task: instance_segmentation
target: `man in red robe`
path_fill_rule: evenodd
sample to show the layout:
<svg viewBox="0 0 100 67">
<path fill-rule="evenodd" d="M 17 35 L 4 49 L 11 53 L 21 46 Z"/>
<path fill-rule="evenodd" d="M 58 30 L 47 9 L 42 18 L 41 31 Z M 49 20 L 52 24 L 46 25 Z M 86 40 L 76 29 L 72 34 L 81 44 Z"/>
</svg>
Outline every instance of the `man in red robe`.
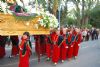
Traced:
<svg viewBox="0 0 100 67">
<path fill-rule="evenodd" d="M 5 52 L 5 46 L 7 38 L 7 36 L 1 36 L 0 34 L 0 58 L 3 58 L 4 57 L 6 53 Z"/>
<path fill-rule="evenodd" d="M 29 67 L 29 60 L 32 50 L 32 46 L 30 40 L 30 36 L 28 32 L 25 32 L 22 37 L 22 40 L 20 45 L 19 46 L 19 50 L 20 48 L 19 53 L 19 67 Z"/>
<path fill-rule="evenodd" d="M 76 27 L 76 31 L 77 33 L 76 38 L 74 46 L 74 50 L 73 55 L 75 59 L 77 58 L 79 49 L 80 44 L 82 40 L 82 35 L 79 29 L 77 28 Z"/>
<path fill-rule="evenodd" d="M 18 36 L 10 36 L 10 38 L 12 42 L 12 47 L 11 56 L 9 57 L 14 57 L 19 54 L 19 47 L 18 49 L 19 40 Z"/>
<path fill-rule="evenodd" d="M 67 57 L 66 58 L 68 50 L 68 45 L 66 43 L 66 36 L 67 38 L 66 34 L 66 30 L 68 29 L 64 28 L 63 27 L 63 32 L 62 37 L 63 35 L 64 39 L 60 47 L 60 56 L 63 63 L 65 61 Z"/>
</svg>

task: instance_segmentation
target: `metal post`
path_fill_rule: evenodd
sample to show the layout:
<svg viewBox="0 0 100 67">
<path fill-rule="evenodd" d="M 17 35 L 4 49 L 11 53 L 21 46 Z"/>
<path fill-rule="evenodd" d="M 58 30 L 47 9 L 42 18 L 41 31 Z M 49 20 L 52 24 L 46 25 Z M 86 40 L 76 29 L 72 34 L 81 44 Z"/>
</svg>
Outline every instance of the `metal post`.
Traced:
<svg viewBox="0 0 100 67">
<path fill-rule="evenodd" d="M 60 27 L 60 20 L 61 8 L 61 0 L 60 1 L 59 12 L 59 16 L 58 20 L 59 24 L 59 29 Z"/>
<path fill-rule="evenodd" d="M 61 9 L 59 7 L 59 19 L 58 17 L 59 25 L 59 29 L 60 27 L 60 13 Z"/>
</svg>

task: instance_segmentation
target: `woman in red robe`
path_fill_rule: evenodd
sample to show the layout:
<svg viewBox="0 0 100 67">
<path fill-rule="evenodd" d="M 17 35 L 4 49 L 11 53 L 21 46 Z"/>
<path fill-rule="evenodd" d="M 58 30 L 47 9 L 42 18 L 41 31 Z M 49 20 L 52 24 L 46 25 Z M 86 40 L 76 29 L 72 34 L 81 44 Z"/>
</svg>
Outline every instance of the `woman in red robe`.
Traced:
<svg viewBox="0 0 100 67">
<path fill-rule="evenodd" d="M 22 40 L 20 45 L 19 46 L 19 50 L 20 48 L 19 53 L 19 67 L 29 67 L 29 60 L 32 50 L 31 52 L 32 46 L 30 40 L 30 36 L 28 32 L 25 32 L 22 37 Z"/>
</svg>

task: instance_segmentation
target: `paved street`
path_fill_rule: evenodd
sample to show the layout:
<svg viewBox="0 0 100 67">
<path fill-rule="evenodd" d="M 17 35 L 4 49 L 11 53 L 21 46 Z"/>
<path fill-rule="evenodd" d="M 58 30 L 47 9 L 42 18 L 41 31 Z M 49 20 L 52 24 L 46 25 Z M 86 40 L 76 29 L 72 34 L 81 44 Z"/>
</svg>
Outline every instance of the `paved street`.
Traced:
<svg viewBox="0 0 100 67">
<path fill-rule="evenodd" d="M 51 61 L 46 61 L 44 56 L 43 58 L 42 56 L 40 63 L 38 63 L 36 55 L 35 57 L 34 54 L 32 56 L 30 60 L 30 67 L 100 67 L 100 39 L 98 40 L 90 41 L 81 43 L 81 47 L 80 48 L 78 59 L 74 60 L 73 58 L 72 61 L 67 61 L 67 60 L 63 63 L 62 64 L 60 60 L 57 66 L 55 66 L 53 65 Z M 0 59 L 0 67 L 18 67 L 18 57 L 14 58 L 10 58 L 6 57 L 9 55 L 10 55 L 10 47 L 8 51 L 6 48 L 7 54 L 8 55 L 3 59 Z M 34 53 L 34 49 L 33 47 L 33 51 Z"/>
</svg>

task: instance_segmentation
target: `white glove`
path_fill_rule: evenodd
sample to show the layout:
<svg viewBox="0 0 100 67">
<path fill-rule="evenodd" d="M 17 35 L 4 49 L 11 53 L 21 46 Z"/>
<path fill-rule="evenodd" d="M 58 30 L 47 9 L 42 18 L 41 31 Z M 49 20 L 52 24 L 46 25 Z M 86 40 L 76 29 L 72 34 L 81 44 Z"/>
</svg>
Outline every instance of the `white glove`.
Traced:
<svg viewBox="0 0 100 67">
<path fill-rule="evenodd" d="M 68 46 L 64 47 L 67 48 L 68 48 Z"/>
<path fill-rule="evenodd" d="M 73 47 L 73 45 L 70 46 Z"/>
<path fill-rule="evenodd" d="M 20 50 L 23 50 L 21 47 Z"/>
<path fill-rule="evenodd" d="M 77 45 L 80 46 L 80 44 Z"/>
</svg>

